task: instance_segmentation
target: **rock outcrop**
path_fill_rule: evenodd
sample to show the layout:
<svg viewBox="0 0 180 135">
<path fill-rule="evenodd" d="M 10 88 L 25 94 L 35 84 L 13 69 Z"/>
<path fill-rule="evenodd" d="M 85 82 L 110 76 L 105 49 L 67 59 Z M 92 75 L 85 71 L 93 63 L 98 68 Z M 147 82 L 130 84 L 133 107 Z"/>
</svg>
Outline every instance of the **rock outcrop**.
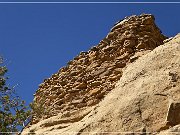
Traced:
<svg viewBox="0 0 180 135">
<path fill-rule="evenodd" d="M 23 133 L 32 132 L 44 134 L 72 134 L 83 135 L 92 133 L 97 134 L 125 134 L 129 134 L 133 132 L 145 134 L 154 132 L 162 134 L 166 131 L 169 132 L 170 128 L 180 124 L 180 104 L 178 101 L 180 97 L 179 89 L 180 83 L 179 79 L 180 73 L 180 35 L 170 39 L 166 39 L 155 24 L 153 15 L 144 14 L 139 16 L 133 16 L 126 18 L 122 21 L 118 22 L 111 30 L 109 34 L 96 46 L 92 47 L 88 52 L 82 52 L 76 57 L 72 61 L 68 62 L 67 66 L 62 68 L 50 78 L 45 80 L 39 87 L 35 95 L 34 104 L 35 108 L 32 122 L 26 128 Z"/>
</svg>

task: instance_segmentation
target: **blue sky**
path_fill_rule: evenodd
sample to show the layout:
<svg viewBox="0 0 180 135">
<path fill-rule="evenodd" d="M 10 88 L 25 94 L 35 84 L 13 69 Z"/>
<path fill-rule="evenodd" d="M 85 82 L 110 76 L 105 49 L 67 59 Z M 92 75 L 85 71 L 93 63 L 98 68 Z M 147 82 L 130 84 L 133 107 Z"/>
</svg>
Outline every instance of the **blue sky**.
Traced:
<svg viewBox="0 0 180 135">
<path fill-rule="evenodd" d="M 57 72 L 59 68 L 66 65 L 66 63 L 82 51 L 87 51 L 90 47 L 98 44 L 107 34 L 114 23 L 122 19 L 126 16 L 133 15 L 138 15 L 142 13 L 150 13 L 155 15 L 156 21 L 157 24 L 165 35 L 169 36 L 173 36 L 180 32 L 180 18 L 179 14 L 180 8 L 180 4 L 4 4 L 0 3 L 0 53 L 5 59 L 9 70 L 8 75 L 10 78 L 8 83 L 12 86 L 18 84 L 16 90 L 21 97 L 29 103 L 33 100 L 33 94 L 37 89 L 39 84 L 43 82 L 44 79 L 50 77 L 52 74 Z"/>
</svg>

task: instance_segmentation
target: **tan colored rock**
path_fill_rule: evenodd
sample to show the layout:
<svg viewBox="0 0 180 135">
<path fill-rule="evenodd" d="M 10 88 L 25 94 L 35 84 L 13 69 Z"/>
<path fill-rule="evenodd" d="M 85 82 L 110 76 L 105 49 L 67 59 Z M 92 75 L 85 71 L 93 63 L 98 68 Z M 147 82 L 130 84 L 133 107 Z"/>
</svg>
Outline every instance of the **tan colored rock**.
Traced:
<svg viewBox="0 0 180 135">
<path fill-rule="evenodd" d="M 110 91 L 114 89 L 117 83 L 121 78 L 124 71 L 128 66 L 131 62 L 135 62 L 142 56 L 147 54 L 143 52 L 149 52 L 158 46 L 161 45 L 166 37 L 161 34 L 161 32 L 155 24 L 153 15 L 143 14 L 144 15 L 127 17 L 122 21 L 118 22 L 112 29 L 108 35 L 96 46 L 92 47 L 88 52 L 80 52 L 74 59 L 67 63 L 67 66 L 60 69 L 57 73 L 52 75 L 49 79 L 45 79 L 44 83 L 41 84 L 37 92 L 36 91 L 34 102 L 37 102 L 42 99 L 46 99 L 51 98 L 44 103 L 44 107 L 50 110 L 48 117 L 54 116 L 65 111 L 71 111 L 85 109 L 94 106 L 100 102 L 104 100 L 104 98 Z M 46 119 L 45 115 L 41 117 L 34 111 L 33 117 L 34 115 L 33 123 Z M 172 81 L 172 86 L 175 86 L 176 84 L 177 77 L 175 77 L 171 74 L 169 77 L 169 81 Z M 132 125 L 136 125 L 136 122 L 132 122 L 132 118 L 125 119 L 123 118 L 128 128 L 128 124 L 130 121 Z M 78 100 L 83 100 L 83 102 L 76 103 L 74 102 Z M 143 71 L 140 75 L 147 72 Z M 96 88 L 101 90 L 95 91 Z M 138 44 L 142 44 L 140 48 Z M 148 114 L 149 110 L 144 114 Z M 64 126 L 59 126 L 63 129 Z M 149 125 L 153 123 L 150 122 Z M 174 74 L 174 70 L 172 73 Z"/>
<path fill-rule="evenodd" d="M 57 98 L 59 96 L 55 95 L 50 95 L 48 98 L 52 100 Z"/>
<path fill-rule="evenodd" d="M 109 77 L 110 82 L 111 81 L 115 81 L 119 79 L 121 79 L 119 78 L 123 75 L 119 74 L 117 75 L 113 75 Z"/>
<path fill-rule="evenodd" d="M 86 89 L 87 88 L 87 84 L 83 82 L 84 83 L 81 83 L 75 88 L 80 89 Z"/>
<path fill-rule="evenodd" d="M 93 81 L 93 83 L 92 81 L 90 85 L 93 87 L 96 86 L 99 86 L 103 83 L 100 81 Z"/>
<path fill-rule="evenodd" d="M 103 77 L 110 75 L 112 71 L 110 71 L 109 69 L 107 70 L 98 76 L 101 78 L 105 78 Z"/>
<path fill-rule="evenodd" d="M 88 101 L 88 108 L 77 112 L 77 114 L 70 115 L 70 117 L 64 116 L 60 113 L 56 116 L 43 120 L 25 129 L 23 134 L 30 131 L 34 131 L 35 133 L 52 134 L 56 135 L 61 134 L 73 134 L 86 135 L 91 133 L 102 134 L 106 131 L 106 134 L 112 134 L 112 132 L 116 134 L 145 134 L 170 135 L 179 134 L 180 129 L 179 122 L 179 102 L 173 102 L 180 100 L 180 82 L 179 78 L 180 74 L 180 60 L 179 56 L 180 52 L 180 35 L 178 35 L 170 41 L 165 44 L 158 47 L 152 51 L 141 57 L 134 62 L 127 65 L 127 67 L 123 70 L 123 74 L 120 80 L 116 83 L 116 87 L 109 93 L 105 97 L 99 104 L 97 100 L 92 99 Z M 175 82 L 172 76 L 176 73 Z M 90 108 L 91 104 L 98 104 L 95 106 Z M 168 126 L 168 120 L 171 124 L 171 126 Z"/>
<path fill-rule="evenodd" d="M 93 96 L 97 94 L 101 91 L 99 88 L 95 88 L 97 89 L 94 89 L 89 92 L 89 96 Z"/>
<path fill-rule="evenodd" d="M 74 100 L 73 99 L 72 104 L 79 104 L 83 102 L 83 99 L 76 99 L 78 100 Z"/>
</svg>

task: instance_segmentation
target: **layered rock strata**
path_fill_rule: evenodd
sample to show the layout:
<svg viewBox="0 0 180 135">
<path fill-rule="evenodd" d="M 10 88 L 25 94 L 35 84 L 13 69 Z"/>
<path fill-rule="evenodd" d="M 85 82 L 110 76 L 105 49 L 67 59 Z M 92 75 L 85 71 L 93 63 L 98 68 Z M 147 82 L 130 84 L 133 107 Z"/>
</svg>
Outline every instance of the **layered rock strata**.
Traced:
<svg viewBox="0 0 180 135">
<path fill-rule="evenodd" d="M 61 114 L 65 116 L 69 113 L 74 114 L 80 113 L 79 112 L 97 104 L 114 88 L 116 83 L 121 77 L 123 73 L 123 68 L 130 63 L 134 62 L 139 57 L 149 52 L 158 46 L 161 45 L 166 38 L 155 24 L 153 16 L 148 14 L 143 14 L 139 16 L 133 16 L 127 17 L 122 21 L 116 23 L 109 33 L 98 45 L 93 47 L 87 52 L 82 52 L 71 61 L 68 62 L 66 66 L 62 68 L 55 74 L 53 74 L 49 79 L 45 79 L 43 83 L 39 85 L 39 88 L 35 94 L 34 102 L 37 106 L 42 108 L 40 113 L 35 110 L 31 124 L 34 124 L 41 120 L 54 116 Z"/>
</svg>

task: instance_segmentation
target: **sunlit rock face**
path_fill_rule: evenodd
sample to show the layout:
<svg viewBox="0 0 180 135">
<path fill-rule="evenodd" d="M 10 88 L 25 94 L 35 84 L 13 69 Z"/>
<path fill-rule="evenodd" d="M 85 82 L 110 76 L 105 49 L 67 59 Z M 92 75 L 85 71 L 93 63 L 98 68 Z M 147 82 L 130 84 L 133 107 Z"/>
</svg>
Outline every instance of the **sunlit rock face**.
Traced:
<svg viewBox="0 0 180 135">
<path fill-rule="evenodd" d="M 63 134 L 68 133 L 86 134 L 92 132 L 107 132 L 111 135 L 111 132 L 149 132 L 166 130 L 170 127 L 180 124 L 180 119 L 173 122 L 175 111 L 179 110 L 179 105 L 176 101 L 180 96 L 178 96 L 179 76 L 179 66 L 180 62 L 177 55 L 180 51 L 180 40 L 179 36 L 169 39 L 166 38 L 155 24 L 153 16 L 148 14 L 141 14 L 143 15 L 126 17 L 124 20 L 117 22 L 108 34 L 98 45 L 93 47 L 87 52 L 82 52 L 72 60 L 68 62 L 66 66 L 62 68 L 56 73 L 39 85 L 39 88 L 35 94 L 34 102 L 42 108 L 40 112 L 34 112 L 33 119 L 31 123 L 26 127 L 23 134 L 26 132 L 31 132 L 47 134 Z M 173 107 L 175 103 L 177 107 Z"/>
</svg>

